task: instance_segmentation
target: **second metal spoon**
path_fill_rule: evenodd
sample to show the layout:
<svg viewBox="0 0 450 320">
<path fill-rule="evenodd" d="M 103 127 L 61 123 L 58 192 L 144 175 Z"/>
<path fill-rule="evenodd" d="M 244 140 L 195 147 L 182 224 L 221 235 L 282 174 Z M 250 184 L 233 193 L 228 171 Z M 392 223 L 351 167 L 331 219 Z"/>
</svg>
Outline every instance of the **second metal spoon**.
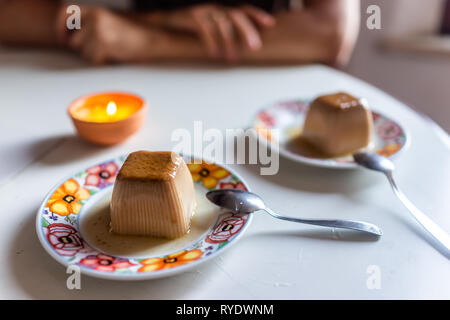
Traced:
<svg viewBox="0 0 450 320">
<path fill-rule="evenodd" d="M 241 190 L 233 189 L 222 189 L 208 192 L 206 195 L 210 201 L 219 206 L 230 210 L 236 213 L 248 213 L 260 210 L 263 210 L 272 216 L 276 218 L 288 221 L 327 227 L 357 230 L 379 236 L 383 235 L 381 229 L 375 225 L 370 223 L 359 221 L 329 219 L 307 219 L 282 216 L 276 213 L 266 206 L 261 197 L 253 193 Z"/>
<path fill-rule="evenodd" d="M 413 204 L 398 187 L 393 178 L 393 172 L 395 167 L 392 161 L 387 158 L 375 153 L 360 152 L 353 154 L 354 161 L 361 166 L 371 170 L 378 171 L 385 174 L 393 190 L 396 195 L 417 221 L 443 248 L 446 255 L 450 258 L 450 238 L 449 234 L 433 221 Z"/>
</svg>

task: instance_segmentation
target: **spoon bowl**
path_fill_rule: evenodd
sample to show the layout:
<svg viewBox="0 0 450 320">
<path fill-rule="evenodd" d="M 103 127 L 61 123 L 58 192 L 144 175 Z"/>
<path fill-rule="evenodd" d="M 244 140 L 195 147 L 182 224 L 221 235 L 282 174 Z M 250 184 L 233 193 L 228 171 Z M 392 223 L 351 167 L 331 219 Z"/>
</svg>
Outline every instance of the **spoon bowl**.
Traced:
<svg viewBox="0 0 450 320">
<path fill-rule="evenodd" d="M 219 206 L 230 210 L 235 213 L 249 213 L 254 212 L 260 210 L 264 210 L 266 206 L 263 200 L 257 195 L 253 193 L 241 190 L 235 189 L 222 189 L 208 192 L 206 196 L 211 202 Z"/>
<path fill-rule="evenodd" d="M 381 172 L 386 173 L 394 171 L 395 167 L 393 162 L 389 159 L 376 153 L 360 152 L 353 154 L 353 158 L 356 163 L 368 169 Z"/>
</svg>

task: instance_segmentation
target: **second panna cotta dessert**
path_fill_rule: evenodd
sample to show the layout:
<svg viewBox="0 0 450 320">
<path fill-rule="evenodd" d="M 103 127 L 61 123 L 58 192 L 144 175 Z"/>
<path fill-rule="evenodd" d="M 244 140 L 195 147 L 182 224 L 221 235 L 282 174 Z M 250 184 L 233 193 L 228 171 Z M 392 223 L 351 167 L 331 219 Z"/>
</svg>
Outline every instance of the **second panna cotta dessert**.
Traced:
<svg viewBox="0 0 450 320">
<path fill-rule="evenodd" d="M 371 140 L 371 135 L 373 124 L 372 114 L 367 105 L 365 100 L 357 98 L 347 93 L 341 92 L 337 93 L 319 96 L 311 104 L 303 127 L 302 138 L 324 155 L 331 157 L 335 157 L 349 154 L 368 146 Z"/>
</svg>

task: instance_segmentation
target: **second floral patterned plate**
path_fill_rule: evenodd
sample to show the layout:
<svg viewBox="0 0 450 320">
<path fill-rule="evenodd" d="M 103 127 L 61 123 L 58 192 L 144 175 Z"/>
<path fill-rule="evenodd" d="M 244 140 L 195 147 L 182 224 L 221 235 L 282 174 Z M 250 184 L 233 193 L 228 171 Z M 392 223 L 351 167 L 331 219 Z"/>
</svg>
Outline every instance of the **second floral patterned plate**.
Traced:
<svg viewBox="0 0 450 320">
<path fill-rule="evenodd" d="M 116 175 L 126 156 L 118 158 L 96 165 L 74 174 L 55 187 L 45 198 L 37 214 L 36 225 L 38 238 L 45 249 L 53 258 L 65 266 L 77 265 L 82 273 L 96 277 L 117 280 L 140 280 L 163 277 L 186 271 L 219 254 L 231 244 L 236 242 L 250 224 L 252 218 L 252 214 L 235 214 L 217 209 L 212 221 L 199 236 L 188 243 L 179 242 L 169 248 L 176 248 L 176 250 L 164 250 L 155 255 L 141 256 L 132 256 L 112 254 L 103 250 L 83 237 L 83 218 L 91 208 L 95 207 L 98 202 L 111 192 Z M 206 192 L 216 189 L 233 188 L 247 190 L 248 186 L 237 174 L 224 166 L 202 162 L 200 164 L 188 163 L 189 158 L 185 158 L 192 175 L 196 189 L 197 197 L 205 197 Z M 90 225 L 98 223 L 89 221 Z"/>
<path fill-rule="evenodd" d="M 282 155 L 294 161 L 316 166 L 332 168 L 356 168 L 357 166 L 350 155 L 341 157 L 331 158 L 325 158 L 319 157 L 308 149 L 307 145 L 301 143 L 300 135 L 309 105 L 308 99 L 297 99 L 295 100 L 281 101 L 273 104 L 259 111 L 252 123 L 252 127 L 256 130 L 257 137 L 268 143 L 268 144 Z M 398 155 L 401 151 L 405 150 L 409 142 L 406 132 L 397 122 L 377 112 L 372 111 L 374 123 L 372 135 L 372 141 L 369 147 L 371 150 L 387 157 L 393 157 Z M 278 134 L 278 140 L 273 137 L 274 128 Z"/>
</svg>

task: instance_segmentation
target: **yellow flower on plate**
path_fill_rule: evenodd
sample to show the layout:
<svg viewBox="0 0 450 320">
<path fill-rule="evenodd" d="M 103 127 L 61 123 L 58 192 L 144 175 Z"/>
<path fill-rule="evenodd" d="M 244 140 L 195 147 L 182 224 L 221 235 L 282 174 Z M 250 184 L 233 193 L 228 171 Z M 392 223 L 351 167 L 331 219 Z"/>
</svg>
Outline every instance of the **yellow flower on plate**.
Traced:
<svg viewBox="0 0 450 320">
<path fill-rule="evenodd" d="M 397 143 L 393 143 L 385 146 L 381 149 L 377 150 L 377 153 L 383 156 L 388 157 L 396 153 L 401 147 L 401 145 Z"/>
<path fill-rule="evenodd" d="M 267 141 L 272 142 L 278 142 L 276 141 L 271 141 L 274 140 L 271 133 L 271 129 L 270 128 L 264 127 L 260 125 L 255 125 L 254 128 L 255 129 L 257 134 L 262 137 L 266 139 Z"/>
<path fill-rule="evenodd" d="M 90 196 L 90 192 L 85 188 L 80 188 L 78 182 L 73 179 L 69 179 L 54 192 L 47 203 L 46 207 L 48 207 L 50 211 L 57 214 L 61 216 L 66 216 L 70 214 L 78 214 L 78 213 L 83 205 L 78 201 L 88 199 Z"/>
<path fill-rule="evenodd" d="M 202 256 L 203 252 L 197 248 L 193 250 L 183 250 L 173 254 L 167 256 L 163 258 L 153 258 L 145 259 L 139 262 L 143 265 L 138 271 L 141 272 L 148 272 L 176 267 L 177 266 L 185 264 L 198 259 Z"/>
<path fill-rule="evenodd" d="M 216 186 L 219 180 L 223 179 L 230 175 L 230 172 L 219 166 L 214 164 L 209 164 L 205 162 L 200 163 L 202 164 L 189 163 L 188 166 L 194 181 L 197 182 L 201 180 L 203 184 L 206 188 L 210 189 Z"/>
</svg>

